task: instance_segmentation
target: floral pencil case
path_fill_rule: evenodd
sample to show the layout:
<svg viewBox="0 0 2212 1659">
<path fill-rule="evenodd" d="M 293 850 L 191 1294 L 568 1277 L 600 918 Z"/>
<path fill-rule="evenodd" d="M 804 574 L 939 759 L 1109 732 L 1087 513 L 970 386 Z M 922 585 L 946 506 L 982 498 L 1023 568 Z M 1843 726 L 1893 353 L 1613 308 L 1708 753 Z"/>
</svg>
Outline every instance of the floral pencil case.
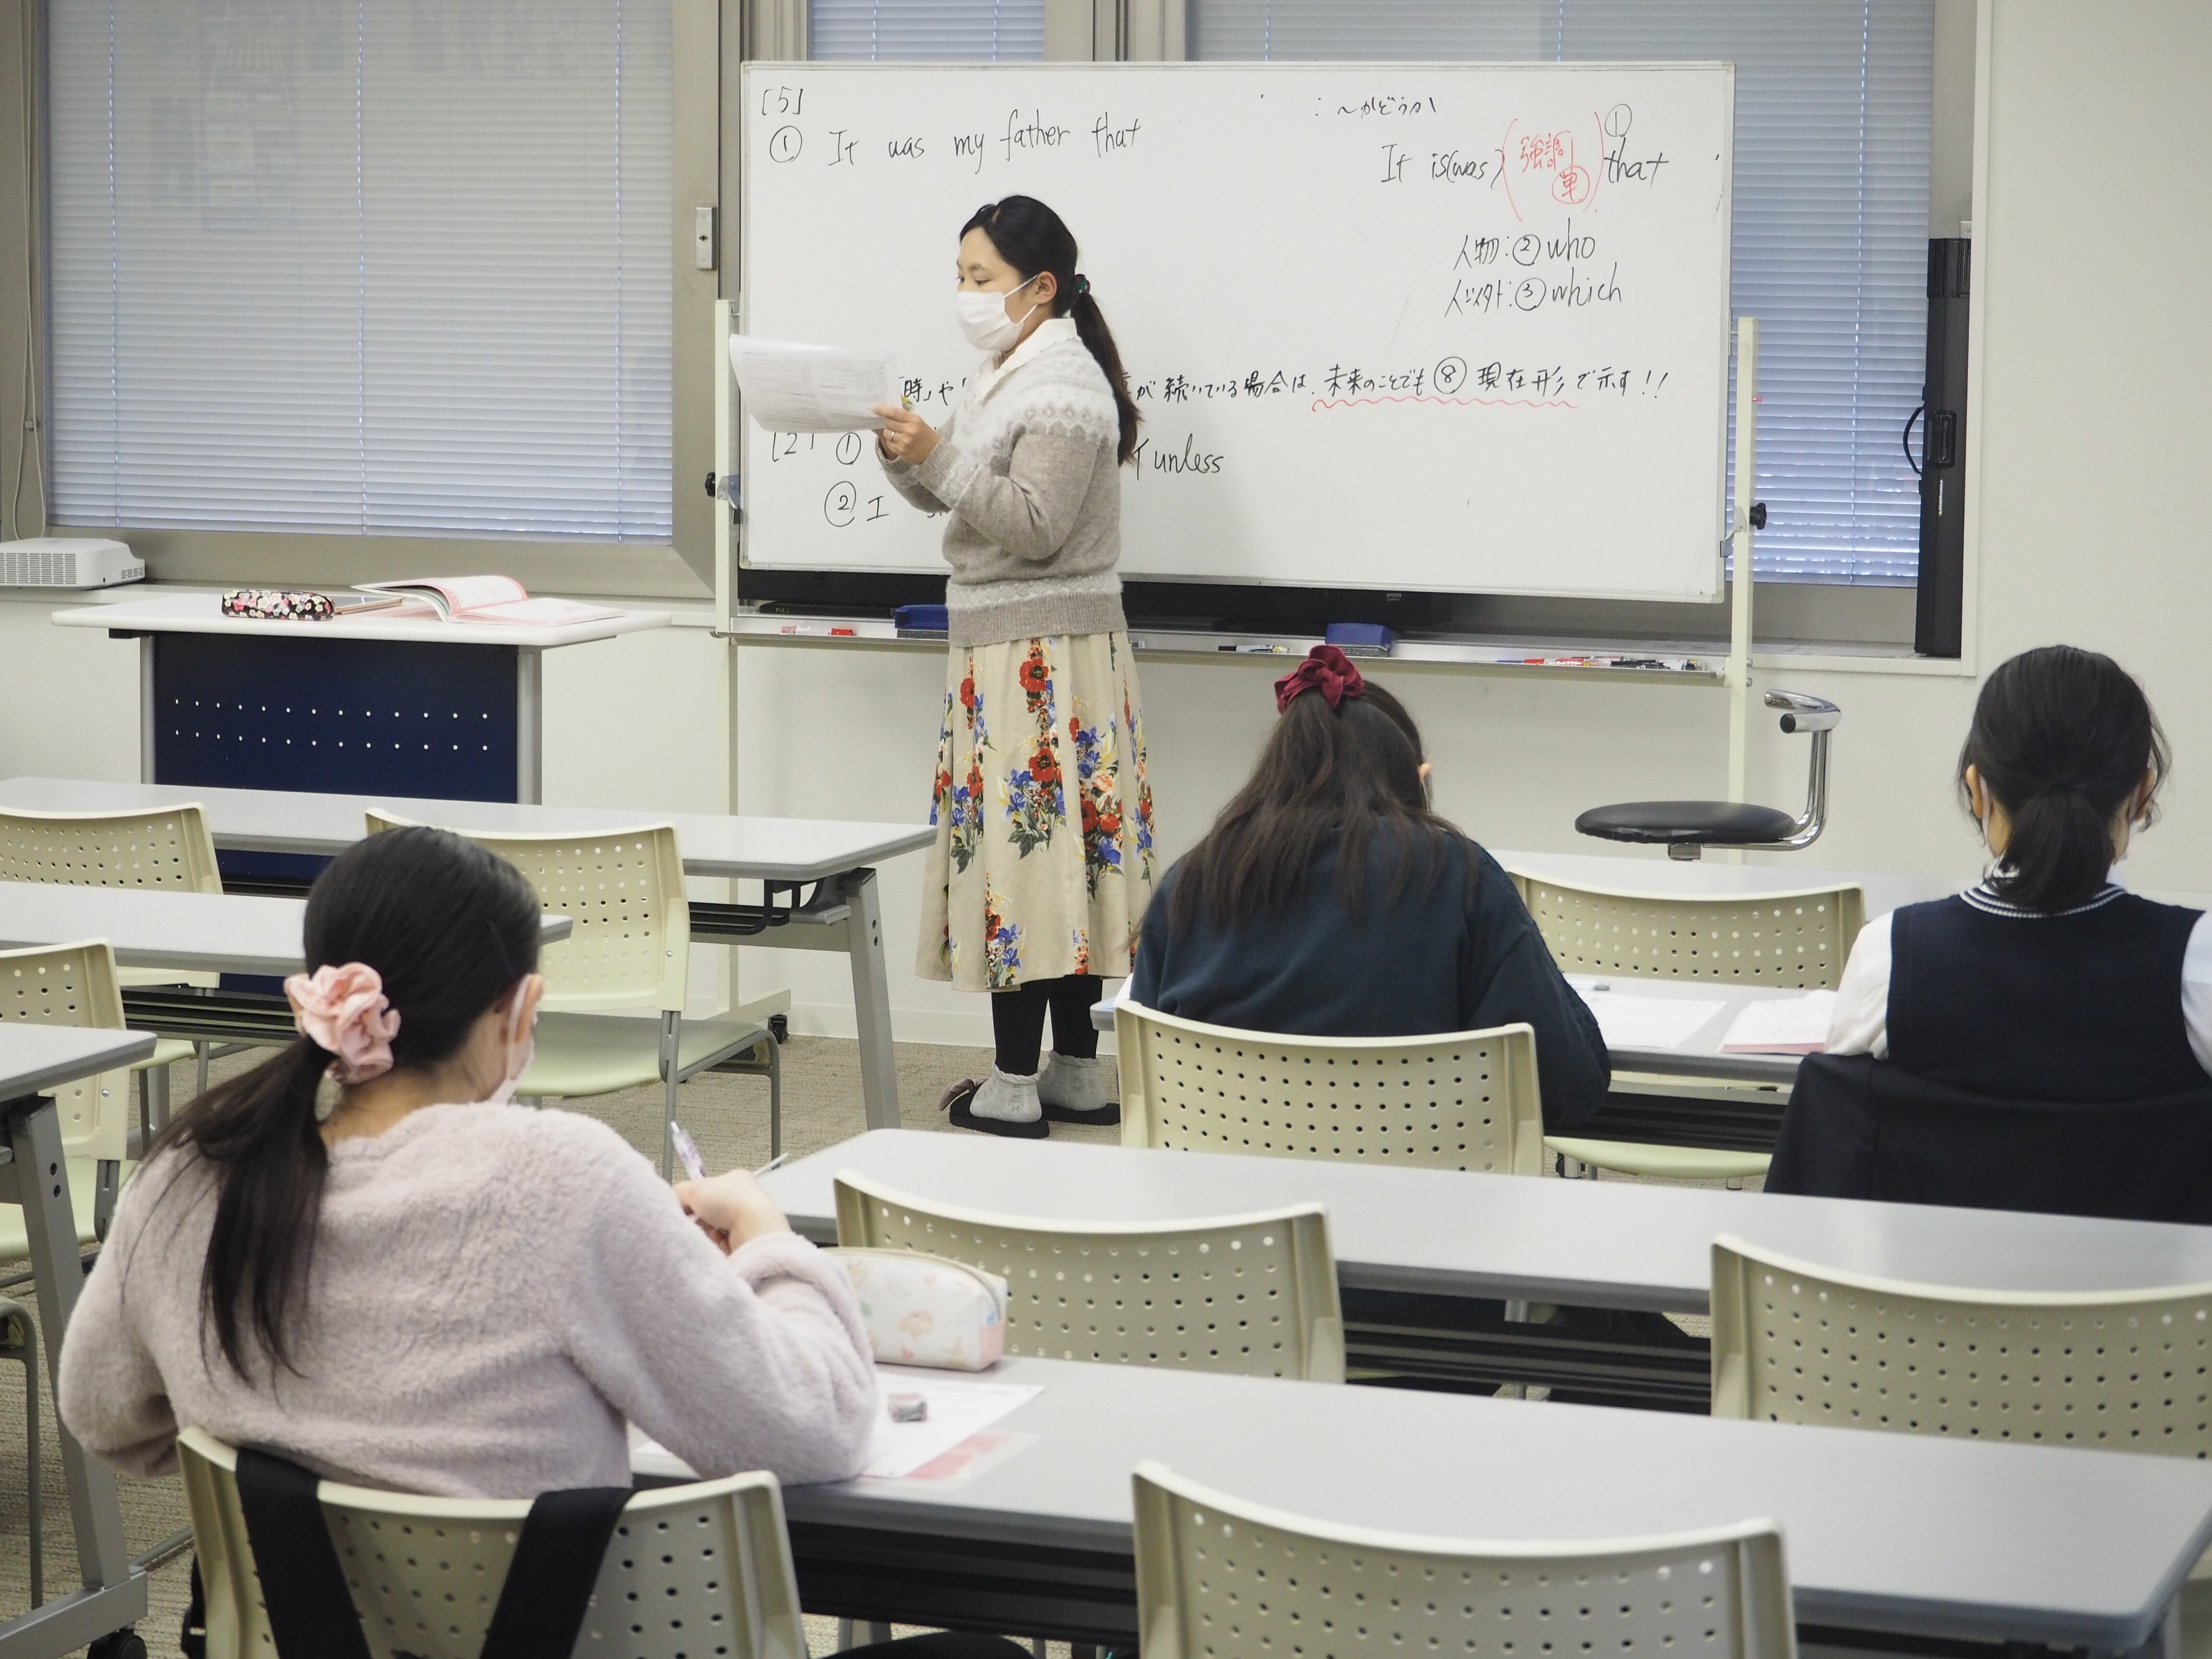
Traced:
<svg viewBox="0 0 2212 1659">
<path fill-rule="evenodd" d="M 319 592 L 276 590 L 240 589 L 225 592 L 221 604 L 222 614 L 228 617 L 275 620 L 322 621 L 330 619 L 337 611 L 331 598 Z"/>
<path fill-rule="evenodd" d="M 846 1269 L 857 1295 L 875 1359 L 883 1363 L 973 1371 L 988 1370 L 1003 1352 L 1008 1288 L 1004 1279 L 948 1258 L 902 1250 L 838 1248 L 827 1252 Z"/>
</svg>

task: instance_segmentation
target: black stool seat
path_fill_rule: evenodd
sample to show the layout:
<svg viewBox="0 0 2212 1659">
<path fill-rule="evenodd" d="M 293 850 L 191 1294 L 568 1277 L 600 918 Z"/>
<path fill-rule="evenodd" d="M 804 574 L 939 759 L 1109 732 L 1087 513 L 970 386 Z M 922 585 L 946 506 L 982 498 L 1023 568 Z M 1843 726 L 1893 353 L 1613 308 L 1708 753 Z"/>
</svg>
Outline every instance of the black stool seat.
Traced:
<svg viewBox="0 0 2212 1659">
<path fill-rule="evenodd" d="M 1654 845 L 1687 844 L 1719 846 L 1761 845 L 1789 839 L 1801 827 L 1797 819 L 1788 812 L 1763 805 L 1718 801 L 1649 801 L 1607 805 L 1586 811 L 1575 820 L 1575 830 L 1586 836 L 1618 842 Z"/>
</svg>

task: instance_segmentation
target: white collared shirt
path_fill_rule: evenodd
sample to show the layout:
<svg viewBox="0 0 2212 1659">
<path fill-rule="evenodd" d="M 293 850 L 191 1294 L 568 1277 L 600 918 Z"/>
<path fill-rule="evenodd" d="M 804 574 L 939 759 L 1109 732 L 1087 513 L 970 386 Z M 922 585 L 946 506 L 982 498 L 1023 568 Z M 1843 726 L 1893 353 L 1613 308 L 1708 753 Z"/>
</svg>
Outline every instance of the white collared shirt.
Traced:
<svg viewBox="0 0 2212 1659">
<path fill-rule="evenodd" d="M 1072 319 L 1055 316 L 1044 320 L 1024 339 L 994 362 L 988 359 L 971 381 L 971 400 L 978 404 L 1014 370 L 1055 343 L 1080 337 Z"/>
<path fill-rule="evenodd" d="M 1869 1054 L 1878 1059 L 1889 1058 L 1887 1016 L 1893 963 L 1892 913 L 1869 921 L 1855 942 L 1837 992 L 1837 1000 L 1826 1048 L 1832 1054 Z M 2181 975 L 2181 1006 L 2189 1044 L 2200 1066 L 2212 1074 L 2212 911 L 2197 921 L 2185 947 Z M 1968 905 L 1988 913 L 2028 921 L 2042 914 L 2007 902 L 1994 890 L 1987 878 L 1960 896 Z M 2110 883 L 2087 903 L 2056 915 L 2074 915 L 2109 903 L 2125 891 L 2118 884 Z"/>
</svg>

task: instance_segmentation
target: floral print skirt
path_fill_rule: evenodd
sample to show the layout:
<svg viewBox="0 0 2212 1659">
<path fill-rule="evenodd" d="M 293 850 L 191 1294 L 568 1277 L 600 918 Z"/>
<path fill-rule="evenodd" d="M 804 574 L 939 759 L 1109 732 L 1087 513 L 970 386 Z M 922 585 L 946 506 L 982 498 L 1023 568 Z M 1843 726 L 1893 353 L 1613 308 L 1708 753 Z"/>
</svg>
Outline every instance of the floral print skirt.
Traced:
<svg viewBox="0 0 2212 1659">
<path fill-rule="evenodd" d="M 917 972 L 969 991 L 994 991 L 1069 975 L 1127 975 L 1154 880 L 1154 836 L 1138 689 L 1127 636 L 1120 631 L 1035 639 L 951 650 L 931 817 L 938 836 L 927 856 Z"/>
</svg>

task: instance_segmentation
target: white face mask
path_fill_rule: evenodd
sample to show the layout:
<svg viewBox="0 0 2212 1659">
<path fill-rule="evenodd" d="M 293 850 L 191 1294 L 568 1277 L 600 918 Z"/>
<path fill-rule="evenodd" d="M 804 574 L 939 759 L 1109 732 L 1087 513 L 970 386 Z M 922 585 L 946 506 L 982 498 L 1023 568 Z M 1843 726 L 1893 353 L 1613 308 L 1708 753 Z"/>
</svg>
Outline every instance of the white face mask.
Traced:
<svg viewBox="0 0 2212 1659">
<path fill-rule="evenodd" d="M 517 1084 L 534 1060 L 534 1017 L 529 1030 L 523 1029 L 524 994 L 522 988 L 517 988 L 505 1045 L 506 1064 L 503 1079 L 489 1097 L 487 1103 L 503 1104 L 510 1103 Z"/>
<path fill-rule="evenodd" d="M 961 329 L 971 345 L 986 351 L 1002 351 L 1015 343 L 1030 315 L 1038 307 L 1035 304 L 1018 319 L 1008 317 L 1005 301 L 1037 279 L 1034 276 L 1006 293 L 955 290 L 956 307 Z"/>
</svg>

